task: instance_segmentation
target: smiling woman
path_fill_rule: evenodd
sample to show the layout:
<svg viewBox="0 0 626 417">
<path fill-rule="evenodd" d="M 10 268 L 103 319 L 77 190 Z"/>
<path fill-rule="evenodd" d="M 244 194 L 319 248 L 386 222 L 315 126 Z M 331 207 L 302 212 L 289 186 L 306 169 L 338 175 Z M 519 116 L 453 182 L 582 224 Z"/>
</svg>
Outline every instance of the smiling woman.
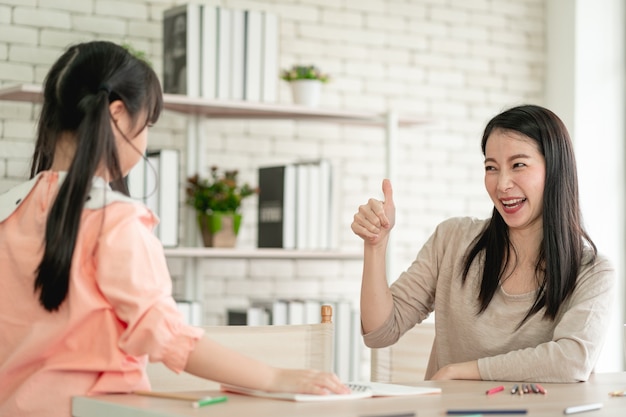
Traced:
<svg viewBox="0 0 626 417">
<path fill-rule="evenodd" d="M 495 205 L 490 219 L 454 218 L 442 222 L 419 252 L 414 262 L 389 288 L 385 270 L 387 242 L 396 219 L 391 182 L 383 180 L 384 201 L 370 199 L 354 216 L 352 230 L 364 240 L 364 260 L 361 299 L 361 318 L 366 346 L 379 348 L 393 344 L 407 331 L 435 312 L 435 338 L 425 379 L 472 379 L 551 382 L 574 382 L 587 380 L 597 361 L 607 332 L 615 277 L 613 266 L 599 253 L 583 227 L 579 206 L 576 167 L 571 140 L 561 120 L 549 110 L 533 104 L 512 108 L 494 117 L 486 126 L 481 145 L 485 160 L 485 187 Z"/>
</svg>

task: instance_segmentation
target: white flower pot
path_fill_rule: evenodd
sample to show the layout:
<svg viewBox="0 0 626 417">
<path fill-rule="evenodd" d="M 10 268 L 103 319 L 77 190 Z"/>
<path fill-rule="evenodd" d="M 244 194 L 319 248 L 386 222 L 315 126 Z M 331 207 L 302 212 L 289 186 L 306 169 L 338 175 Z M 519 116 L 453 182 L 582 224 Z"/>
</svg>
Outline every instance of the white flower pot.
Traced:
<svg viewBox="0 0 626 417">
<path fill-rule="evenodd" d="M 290 83 L 292 91 L 293 101 L 295 104 L 307 106 L 311 107 L 315 107 L 319 104 L 322 82 L 318 80 L 303 79 L 305 80 L 299 80 L 291 81 Z"/>
</svg>

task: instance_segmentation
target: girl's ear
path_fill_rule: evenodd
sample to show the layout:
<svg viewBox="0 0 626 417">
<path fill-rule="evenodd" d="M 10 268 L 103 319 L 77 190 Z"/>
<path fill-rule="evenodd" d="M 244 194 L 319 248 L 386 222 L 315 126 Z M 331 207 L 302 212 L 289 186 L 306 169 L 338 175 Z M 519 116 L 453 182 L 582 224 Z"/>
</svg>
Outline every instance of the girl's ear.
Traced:
<svg viewBox="0 0 626 417">
<path fill-rule="evenodd" d="M 126 109 L 124 103 L 120 100 L 114 100 L 114 101 L 110 103 L 109 107 L 111 118 L 113 121 L 117 122 L 122 115 L 126 113 Z"/>
</svg>

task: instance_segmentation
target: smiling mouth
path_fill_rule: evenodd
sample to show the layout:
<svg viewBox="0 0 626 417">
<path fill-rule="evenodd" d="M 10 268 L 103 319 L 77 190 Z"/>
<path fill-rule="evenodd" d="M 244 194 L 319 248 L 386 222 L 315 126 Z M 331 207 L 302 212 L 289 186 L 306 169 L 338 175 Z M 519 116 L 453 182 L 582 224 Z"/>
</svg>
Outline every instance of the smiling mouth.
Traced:
<svg viewBox="0 0 626 417">
<path fill-rule="evenodd" d="M 525 202 L 527 198 L 517 198 L 519 199 L 508 200 L 505 202 L 506 201 L 502 201 L 503 206 L 507 209 L 513 209 L 519 206 Z"/>
</svg>

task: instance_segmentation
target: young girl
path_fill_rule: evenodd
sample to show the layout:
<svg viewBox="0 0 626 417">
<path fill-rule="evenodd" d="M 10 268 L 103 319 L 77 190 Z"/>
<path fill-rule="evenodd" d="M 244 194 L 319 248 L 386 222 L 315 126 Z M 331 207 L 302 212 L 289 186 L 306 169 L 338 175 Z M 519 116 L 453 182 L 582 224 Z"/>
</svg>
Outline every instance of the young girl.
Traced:
<svg viewBox="0 0 626 417">
<path fill-rule="evenodd" d="M 71 46 L 52 67 L 45 81 L 42 106 L 30 180 L 0 196 L 0 394 L 0 416 L 70 416 L 71 397 L 77 395 L 133 391 L 150 389 L 144 369 L 147 361 L 160 361 L 176 372 L 184 371 L 220 382 L 273 391 L 288 391 L 317 394 L 349 392 L 334 374 L 311 370 L 277 369 L 238 354 L 214 342 L 199 329 L 183 324 L 171 294 L 171 283 L 161 244 L 150 231 L 157 221 L 148 209 L 125 196 L 122 179 L 142 157 L 147 145 L 147 127 L 158 119 L 162 106 L 161 88 L 156 75 L 148 64 L 111 42 L 97 41 Z"/>
<path fill-rule="evenodd" d="M 551 382 L 587 381 L 598 359 L 608 327 L 615 273 L 607 259 L 597 254 L 595 246 L 584 229 L 579 208 L 576 166 L 572 144 L 565 126 L 553 112 L 539 106 L 527 105 L 512 108 L 494 117 L 487 125 L 482 140 L 486 189 L 494 204 L 492 218 L 481 220 L 467 217 L 449 219 L 440 224 L 411 265 L 389 289 L 385 273 L 385 253 L 390 231 L 395 224 L 395 210 L 390 181 L 383 181 L 384 202 L 372 199 L 355 214 L 352 230 L 364 240 L 364 262 L 361 298 L 361 317 L 365 343 L 372 348 L 391 345 L 405 332 L 434 312 L 436 334 L 425 379 L 472 379 Z"/>
</svg>

